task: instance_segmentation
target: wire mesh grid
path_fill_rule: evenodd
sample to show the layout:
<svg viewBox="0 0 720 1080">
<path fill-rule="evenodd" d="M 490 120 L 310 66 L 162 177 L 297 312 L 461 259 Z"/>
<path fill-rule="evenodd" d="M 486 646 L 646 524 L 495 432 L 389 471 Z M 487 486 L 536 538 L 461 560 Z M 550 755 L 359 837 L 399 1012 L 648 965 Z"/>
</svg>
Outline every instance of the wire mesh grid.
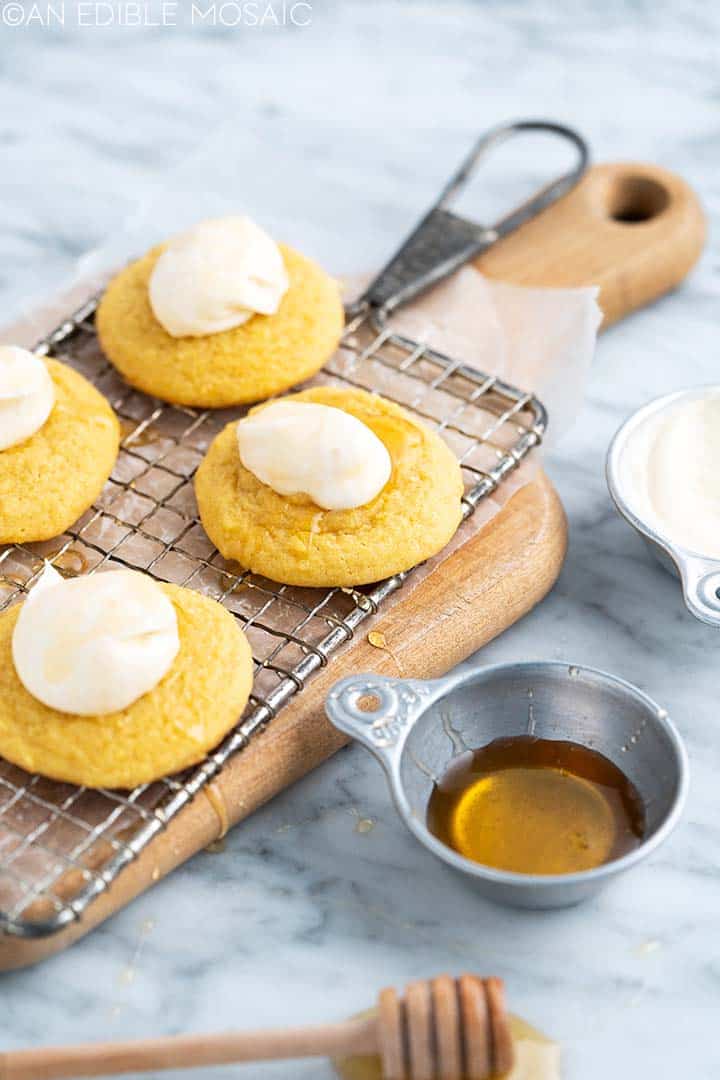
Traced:
<svg viewBox="0 0 720 1080">
<path fill-rule="evenodd" d="M 0 760 L 0 930 L 20 936 L 44 936 L 74 921 L 167 824 L 278 711 L 375 614 L 389 595 L 401 587 L 411 570 L 367 588 L 315 590 L 279 585 L 226 562 L 209 542 L 198 519 L 192 484 L 194 472 L 215 434 L 244 410 L 202 411 L 165 404 L 136 391 L 124 383 L 100 351 L 93 323 L 96 302 L 94 298 L 41 342 L 37 350 L 71 364 L 105 393 L 120 419 L 123 434 L 119 458 L 101 496 L 70 530 L 54 541 L 0 547 L 0 611 L 23 598 L 48 560 L 66 577 L 116 566 L 146 571 L 159 580 L 195 588 L 223 603 L 240 621 L 252 645 L 255 670 L 251 699 L 236 728 L 203 763 L 188 772 L 125 792 L 81 788 L 32 775 Z M 312 383 L 332 383 L 375 391 L 405 406 L 442 434 L 459 457 L 465 480 L 464 514 L 466 518 L 542 438 L 546 413 L 538 400 L 373 321 L 365 312 L 349 321 L 339 350 Z"/>
</svg>

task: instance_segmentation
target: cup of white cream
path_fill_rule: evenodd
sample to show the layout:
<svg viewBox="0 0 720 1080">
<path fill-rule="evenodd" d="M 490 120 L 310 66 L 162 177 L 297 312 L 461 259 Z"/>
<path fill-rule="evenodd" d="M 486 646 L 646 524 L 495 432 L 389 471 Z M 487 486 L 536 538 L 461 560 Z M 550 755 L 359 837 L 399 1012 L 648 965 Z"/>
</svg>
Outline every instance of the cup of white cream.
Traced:
<svg viewBox="0 0 720 1080">
<path fill-rule="evenodd" d="M 655 400 L 634 413 L 617 432 L 609 448 L 606 467 L 609 490 L 619 512 L 644 538 L 665 567 L 681 578 L 686 606 L 691 613 L 706 623 L 720 626 L 720 384 L 675 392 Z"/>
</svg>

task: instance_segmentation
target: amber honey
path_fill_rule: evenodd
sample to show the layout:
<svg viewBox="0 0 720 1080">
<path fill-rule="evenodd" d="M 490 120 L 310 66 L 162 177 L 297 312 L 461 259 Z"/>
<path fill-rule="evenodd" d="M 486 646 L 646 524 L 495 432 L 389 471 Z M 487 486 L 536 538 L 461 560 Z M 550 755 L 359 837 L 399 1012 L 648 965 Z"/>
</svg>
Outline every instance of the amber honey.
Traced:
<svg viewBox="0 0 720 1080">
<path fill-rule="evenodd" d="M 530 874 L 567 874 L 591 869 L 621 856 L 639 845 L 644 833 L 644 807 L 636 789 L 620 769 L 602 754 L 576 743 L 523 735 L 495 740 L 483 748 L 460 755 L 434 787 L 428 807 L 427 822 L 430 831 L 455 851 L 471 860 L 497 869 Z"/>
<path fill-rule="evenodd" d="M 510 1015 L 508 1019 L 515 1050 L 515 1065 L 510 1073 L 506 1075 L 506 1080 L 556 1080 L 559 1075 L 559 1049 L 558 1045 L 520 1018 Z M 356 1056 L 333 1061 L 340 1080 L 384 1080 L 380 1059 L 375 1056 Z M 372 1015 L 375 1010 L 370 1010 L 361 1016 Z"/>
</svg>

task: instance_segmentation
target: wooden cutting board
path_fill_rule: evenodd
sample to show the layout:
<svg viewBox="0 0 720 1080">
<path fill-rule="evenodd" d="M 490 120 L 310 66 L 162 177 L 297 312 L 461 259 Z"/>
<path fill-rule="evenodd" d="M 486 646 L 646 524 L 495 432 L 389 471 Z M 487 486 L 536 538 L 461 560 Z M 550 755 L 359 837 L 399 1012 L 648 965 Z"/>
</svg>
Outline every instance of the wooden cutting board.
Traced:
<svg viewBox="0 0 720 1080">
<path fill-rule="evenodd" d="M 313 678 L 310 683 L 246 749 L 231 760 L 214 784 L 213 799 L 201 795 L 188 805 L 75 923 L 50 937 L 35 939 L 0 937 L 0 970 L 24 966 L 62 949 L 219 836 L 222 826 L 219 804 L 232 825 L 338 750 L 344 741 L 325 719 L 322 702 L 330 686 L 346 674 L 367 670 L 393 675 L 432 677 L 445 672 L 515 622 L 543 598 L 558 576 L 566 549 L 566 519 L 559 499 L 547 477 L 541 473 L 516 493 L 501 512 L 450 555 L 442 564 L 369 625 L 365 624 L 354 642 Z M 484 254 L 477 264 L 486 275 L 515 284 L 563 287 L 598 284 L 606 326 L 678 285 L 701 253 L 706 226 L 697 198 L 681 178 L 655 166 L 624 164 L 595 166 L 568 196 Z M 369 628 L 383 633 L 388 649 L 376 649 L 366 640 Z"/>
</svg>

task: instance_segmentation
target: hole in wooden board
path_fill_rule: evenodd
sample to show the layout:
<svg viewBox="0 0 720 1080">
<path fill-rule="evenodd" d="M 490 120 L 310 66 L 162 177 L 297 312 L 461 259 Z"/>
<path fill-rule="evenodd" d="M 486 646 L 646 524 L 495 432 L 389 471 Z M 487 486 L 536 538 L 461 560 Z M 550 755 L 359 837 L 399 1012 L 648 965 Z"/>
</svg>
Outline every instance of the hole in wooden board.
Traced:
<svg viewBox="0 0 720 1080">
<path fill-rule="evenodd" d="M 666 209 L 670 201 L 670 196 L 666 186 L 655 180 L 647 177 L 631 175 L 616 179 L 611 185 L 608 196 L 607 211 L 611 219 L 617 222 L 627 224 L 635 224 L 648 221 L 656 217 Z"/>
<path fill-rule="evenodd" d="M 358 698 L 356 705 L 361 712 L 370 713 L 377 712 L 380 708 L 382 703 L 380 698 L 377 694 L 371 693 L 365 693 Z"/>
</svg>

